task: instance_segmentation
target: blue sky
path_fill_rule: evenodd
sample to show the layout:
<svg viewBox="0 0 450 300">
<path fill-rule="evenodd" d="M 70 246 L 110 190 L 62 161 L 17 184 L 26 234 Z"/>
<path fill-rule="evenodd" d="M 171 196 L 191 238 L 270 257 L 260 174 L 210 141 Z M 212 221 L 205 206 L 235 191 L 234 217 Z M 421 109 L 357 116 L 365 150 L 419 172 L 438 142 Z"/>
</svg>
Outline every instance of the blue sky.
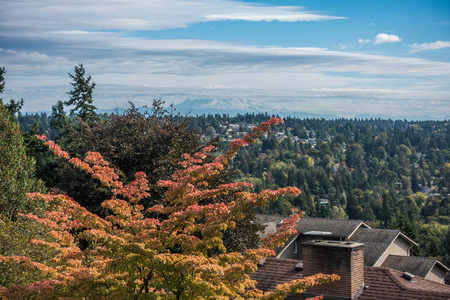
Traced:
<svg viewBox="0 0 450 300">
<path fill-rule="evenodd" d="M 416 0 L 377 1 L 345 0 L 238 1 L 216 0 L 163 0 L 33 1 L 29 0 L 11 1 L 0 0 L 0 66 L 6 67 L 6 88 L 3 96 L 4 100 L 24 98 L 24 111 L 50 110 L 57 100 L 67 100 L 66 92 L 70 90 L 68 72 L 72 72 L 75 65 L 82 62 L 97 84 L 94 96 L 98 108 L 124 107 L 129 100 L 143 106 L 158 96 L 175 105 L 186 99 L 244 99 L 262 107 L 271 107 L 276 110 L 334 114 L 345 117 L 367 114 L 397 117 L 413 116 L 450 117 L 450 1 Z"/>
</svg>

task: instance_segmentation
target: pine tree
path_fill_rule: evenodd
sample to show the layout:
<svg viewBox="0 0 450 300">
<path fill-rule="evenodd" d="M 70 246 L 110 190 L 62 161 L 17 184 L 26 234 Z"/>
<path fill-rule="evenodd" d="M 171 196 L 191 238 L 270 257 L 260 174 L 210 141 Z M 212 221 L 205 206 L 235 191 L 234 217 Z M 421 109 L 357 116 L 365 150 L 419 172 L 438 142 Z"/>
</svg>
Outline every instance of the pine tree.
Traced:
<svg viewBox="0 0 450 300">
<path fill-rule="evenodd" d="M 74 81 L 70 84 L 74 87 L 70 92 L 67 93 L 70 97 L 69 101 L 64 102 L 65 105 L 75 105 L 75 108 L 71 109 L 70 115 L 78 117 L 83 121 L 89 123 L 93 123 L 99 120 L 99 118 L 94 110 L 98 109 L 93 105 L 93 100 L 92 95 L 95 87 L 95 83 L 90 81 L 92 80 L 90 75 L 86 77 L 84 67 L 82 63 L 75 67 L 73 75 L 69 73 L 69 77 Z"/>
</svg>

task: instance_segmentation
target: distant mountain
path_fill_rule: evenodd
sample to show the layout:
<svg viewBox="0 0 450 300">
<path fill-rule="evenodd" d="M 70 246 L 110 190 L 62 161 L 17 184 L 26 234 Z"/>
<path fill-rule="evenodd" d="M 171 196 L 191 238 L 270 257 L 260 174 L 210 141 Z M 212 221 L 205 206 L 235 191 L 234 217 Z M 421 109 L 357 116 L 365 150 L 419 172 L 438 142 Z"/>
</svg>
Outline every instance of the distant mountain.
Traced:
<svg viewBox="0 0 450 300">
<path fill-rule="evenodd" d="M 264 105 L 257 104 L 247 99 L 187 99 L 182 102 L 174 106 L 179 113 L 183 114 L 187 114 L 192 116 L 206 114 L 227 114 L 231 115 L 251 113 L 264 113 L 266 112 L 271 115 L 278 115 L 281 117 L 291 116 L 301 118 L 316 118 L 335 119 L 340 117 L 338 115 L 328 114 L 317 114 L 291 110 L 287 111 L 278 109 Z"/>
<path fill-rule="evenodd" d="M 256 104 L 249 100 L 245 99 L 187 99 L 175 106 L 178 111 L 183 114 L 197 115 L 206 114 L 227 114 L 234 115 L 238 113 L 251 113 L 268 112 L 273 109 L 267 106 Z"/>
</svg>

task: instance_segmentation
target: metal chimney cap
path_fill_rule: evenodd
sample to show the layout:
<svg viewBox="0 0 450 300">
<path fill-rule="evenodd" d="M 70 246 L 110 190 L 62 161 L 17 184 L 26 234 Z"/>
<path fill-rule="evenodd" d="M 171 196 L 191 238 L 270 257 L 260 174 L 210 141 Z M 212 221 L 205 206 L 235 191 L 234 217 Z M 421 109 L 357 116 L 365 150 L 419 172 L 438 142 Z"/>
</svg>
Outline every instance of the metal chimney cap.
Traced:
<svg viewBox="0 0 450 300">
<path fill-rule="evenodd" d="M 329 235 L 333 234 L 331 232 L 321 231 L 308 231 L 302 234 L 304 235 L 317 236 Z"/>
</svg>

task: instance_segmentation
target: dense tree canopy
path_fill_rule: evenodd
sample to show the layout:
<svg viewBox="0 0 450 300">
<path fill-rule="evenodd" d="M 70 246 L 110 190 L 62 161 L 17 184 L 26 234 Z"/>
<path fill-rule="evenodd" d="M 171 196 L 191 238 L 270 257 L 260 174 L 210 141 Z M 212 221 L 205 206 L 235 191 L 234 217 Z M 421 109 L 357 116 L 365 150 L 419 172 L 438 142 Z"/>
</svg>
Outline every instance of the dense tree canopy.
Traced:
<svg viewBox="0 0 450 300">
<path fill-rule="evenodd" d="M 263 240 L 263 246 L 243 252 L 227 252 L 222 240 L 223 232 L 245 216 L 241 213 L 248 207 L 262 205 L 283 195 L 298 195 L 301 191 L 290 187 L 253 193 L 248 190 L 252 185 L 244 182 L 222 184 L 215 188 L 209 187 L 207 179 L 220 173 L 241 147 L 245 146 L 281 120 L 273 119 L 254 128 L 253 132 L 231 143 L 228 151 L 209 162 L 205 161 L 214 147 L 209 145 L 193 155 L 185 154 L 180 162 L 182 169 L 175 171 L 170 180 L 160 180 L 157 184 L 166 188 L 163 202 L 146 209 L 138 202 L 148 196 L 148 185 L 145 173 L 137 172 L 133 182 L 125 184 L 98 152 L 88 152 L 84 160 L 72 158 L 54 142 L 44 142 L 56 155 L 100 181 L 110 192 L 110 198 L 106 198 L 101 206 L 110 213 L 103 218 L 91 213 L 67 196 L 33 193 L 28 195 L 29 199 L 45 205 L 47 210 L 39 214 L 20 214 L 24 218 L 42 225 L 48 229 L 47 239 L 34 239 L 30 242 L 36 247 L 56 251 L 54 258 L 43 262 L 37 262 L 28 257 L 12 255 L 0 257 L 0 265 L 3 269 L 14 268 L 17 274 L 9 277 L 12 282 L 1 282 L 0 295 L 10 299 L 20 299 L 31 297 L 38 299 L 55 299 L 61 297 L 74 297 L 136 299 L 283 299 L 289 293 L 298 293 L 304 291 L 306 287 L 336 280 L 337 276 L 319 274 L 276 287 L 276 291 L 264 293 L 254 289 L 255 282 L 249 279 L 248 273 L 256 270 L 258 262 L 274 253 L 271 249 L 283 243 L 294 231 L 299 216 L 296 212 L 280 226 L 278 232 Z M 203 200 L 226 194 L 235 194 L 235 201 L 202 204 Z M 38 136 L 44 141 L 46 136 Z"/>
</svg>

